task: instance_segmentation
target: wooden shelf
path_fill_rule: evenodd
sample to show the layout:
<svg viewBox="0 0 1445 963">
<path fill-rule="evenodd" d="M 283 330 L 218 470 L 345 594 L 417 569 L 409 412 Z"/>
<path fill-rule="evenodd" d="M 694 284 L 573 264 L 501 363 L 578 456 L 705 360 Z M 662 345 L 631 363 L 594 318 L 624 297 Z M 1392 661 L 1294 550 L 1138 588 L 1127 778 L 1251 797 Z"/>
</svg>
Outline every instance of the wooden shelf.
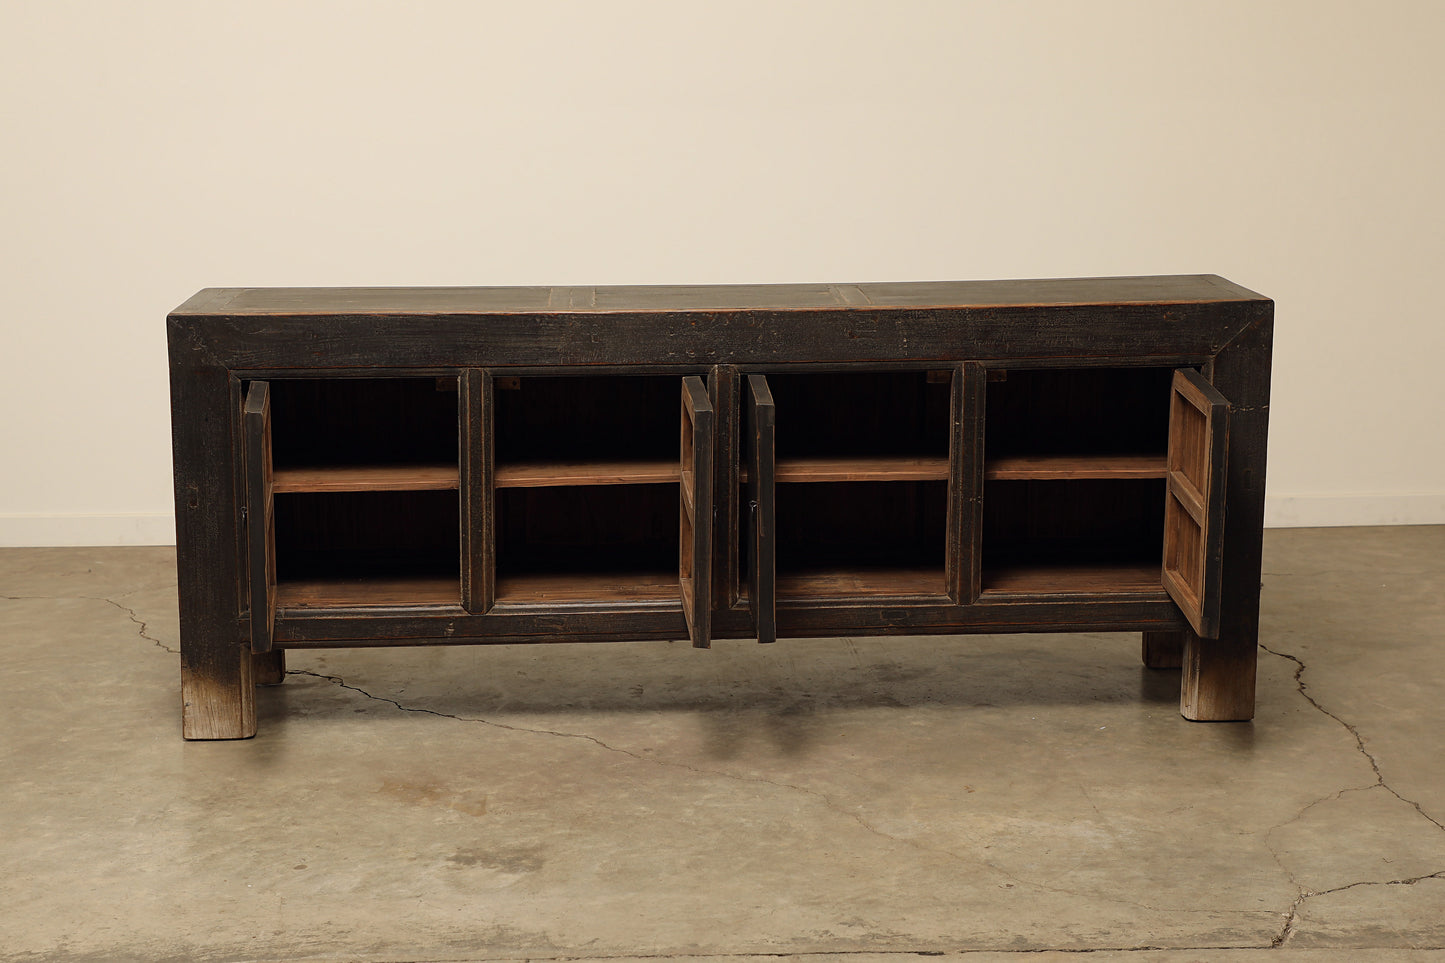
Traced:
<svg viewBox="0 0 1445 963">
<path fill-rule="evenodd" d="M 369 465 L 279 468 L 273 472 L 274 491 L 278 493 L 297 492 L 337 492 L 454 490 L 459 488 L 459 470 L 456 464 L 406 465 Z"/>
<path fill-rule="evenodd" d="M 500 463 L 495 466 L 494 487 L 545 487 L 677 483 L 680 476 L 680 461 L 674 458 L 665 460 Z"/>
<path fill-rule="evenodd" d="M 884 597 L 946 596 L 945 571 L 940 568 L 925 568 L 834 569 L 793 572 L 780 572 L 776 578 L 777 596 L 781 599 L 808 598 L 851 598 L 861 596 Z"/>
<path fill-rule="evenodd" d="M 985 466 L 985 479 L 990 480 L 1075 479 L 1139 479 L 1162 478 L 1166 475 L 1165 454 L 1161 452 L 1152 454 L 1082 455 L 1015 455 L 989 458 Z"/>
<path fill-rule="evenodd" d="M 774 472 L 777 483 L 877 481 L 918 481 L 947 480 L 949 476 L 949 459 L 945 456 L 857 456 L 853 457 L 818 457 L 777 459 Z M 747 466 L 740 468 L 740 482 L 748 481 Z"/>
<path fill-rule="evenodd" d="M 648 602 L 669 601 L 681 604 L 681 592 L 678 572 L 579 572 L 506 574 L 499 572 L 496 578 L 496 602 L 505 604 L 570 603 L 595 601 L 618 602 Z"/>
<path fill-rule="evenodd" d="M 277 607 L 281 609 L 313 609 L 343 607 L 404 605 L 460 605 L 460 583 L 458 577 L 375 577 L 324 579 L 278 582 L 276 589 Z"/>
<path fill-rule="evenodd" d="M 1024 594 L 1106 594 L 1163 592 L 1160 563 L 1101 563 L 1065 565 L 1061 564 L 1013 565 L 983 568 L 981 591 L 982 596 Z"/>
</svg>

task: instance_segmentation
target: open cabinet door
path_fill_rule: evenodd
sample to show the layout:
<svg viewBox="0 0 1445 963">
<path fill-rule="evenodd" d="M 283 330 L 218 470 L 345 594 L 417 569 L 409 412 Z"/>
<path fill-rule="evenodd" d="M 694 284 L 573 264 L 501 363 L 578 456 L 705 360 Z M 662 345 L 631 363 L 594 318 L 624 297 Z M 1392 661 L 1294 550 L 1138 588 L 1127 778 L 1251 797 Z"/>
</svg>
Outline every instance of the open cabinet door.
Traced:
<svg viewBox="0 0 1445 963">
<path fill-rule="evenodd" d="M 712 557 L 714 410 L 702 380 L 694 375 L 682 378 L 679 575 L 684 616 L 692 645 L 701 648 L 711 647 L 711 561 Z"/>
<path fill-rule="evenodd" d="M 755 623 L 757 638 L 761 644 L 776 641 L 775 459 L 775 406 L 765 376 L 749 375 L 743 396 L 745 415 L 745 446 L 748 481 L 747 501 L 750 517 L 747 521 L 749 562 L 747 575 L 749 607 Z"/>
<path fill-rule="evenodd" d="M 1194 369 L 1175 370 L 1171 390 L 1162 582 L 1199 637 L 1217 639 L 1219 631 L 1229 406 L 1225 398 Z"/>
<path fill-rule="evenodd" d="M 246 500 L 249 560 L 249 589 L 251 620 L 251 645 L 254 654 L 271 651 L 276 607 L 276 578 L 271 408 L 268 381 L 250 382 L 244 405 Z"/>
</svg>

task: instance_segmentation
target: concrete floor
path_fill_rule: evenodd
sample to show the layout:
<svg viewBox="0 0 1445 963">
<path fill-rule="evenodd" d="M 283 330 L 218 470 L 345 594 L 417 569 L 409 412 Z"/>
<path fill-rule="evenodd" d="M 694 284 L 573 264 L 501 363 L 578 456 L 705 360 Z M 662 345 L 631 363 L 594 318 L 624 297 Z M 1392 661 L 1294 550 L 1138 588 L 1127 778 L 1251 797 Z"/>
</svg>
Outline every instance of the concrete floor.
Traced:
<svg viewBox="0 0 1445 963">
<path fill-rule="evenodd" d="M 666 643 L 292 652 L 286 684 L 259 692 L 260 735 L 250 742 L 184 743 L 180 737 L 173 552 L 166 548 L 36 549 L 0 551 L 0 960 L 456 960 L 813 955 L 962 955 L 969 961 L 1105 959 L 1109 961 L 1445 959 L 1445 783 L 1440 694 L 1445 675 L 1445 527 L 1268 532 L 1257 718 L 1253 724 L 1188 724 L 1176 714 L 1178 674 L 1140 668 L 1138 635 L 984 637 L 719 643 L 710 653 Z"/>
</svg>

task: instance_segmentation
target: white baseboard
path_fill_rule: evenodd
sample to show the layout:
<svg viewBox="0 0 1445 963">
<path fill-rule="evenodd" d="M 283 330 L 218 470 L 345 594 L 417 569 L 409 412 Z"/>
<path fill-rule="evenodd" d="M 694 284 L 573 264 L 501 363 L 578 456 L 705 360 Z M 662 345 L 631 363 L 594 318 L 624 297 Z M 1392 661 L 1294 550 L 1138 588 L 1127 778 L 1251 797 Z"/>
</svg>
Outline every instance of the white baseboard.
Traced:
<svg viewBox="0 0 1445 963">
<path fill-rule="evenodd" d="M 1445 524 L 1445 492 L 1390 494 L 1368 493 L 1341 495 L 1326 494 L 1270 495 L 1266 497 L 1266 526 L 1272 528 Z M 175 544 L 174 517 L 169 513 L 79 514 L 36 514 L 0 514 L 0 547 L 162 545 Z"/>
<path fill-rule="evenodd" d="M 1445 492 L 1383 494 L 1382 493 L 1266 495 L 1265 525 L 1269 528 L 1445 524 Z"/>
<path fill-rule="evenodd" d="M 172 545 L 176 542 L 174 515 L 168 512 L 152 513 L 94 514 L 0 514 L 0 547 L 81 546 L 161 545 Z"/>
</svg>

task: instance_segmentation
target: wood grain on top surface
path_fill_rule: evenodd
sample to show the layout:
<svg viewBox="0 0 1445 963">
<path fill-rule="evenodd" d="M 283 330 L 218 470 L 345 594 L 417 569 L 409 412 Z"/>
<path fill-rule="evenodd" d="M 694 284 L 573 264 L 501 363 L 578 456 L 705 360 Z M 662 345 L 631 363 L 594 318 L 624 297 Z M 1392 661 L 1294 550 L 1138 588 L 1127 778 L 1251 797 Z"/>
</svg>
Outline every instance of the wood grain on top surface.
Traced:
<svg viewBox="0 0 1445 963">
<path fill-rule="evenodd" d="M 1120 303 L 1153 304 L 1267 300 L 1263 296 L 1212 274 L 1173 276 L 1018 280 L 883 282 L 851 284 L 639 285 L 563 287 L 429 287 L 207 288 L 173 311 L 176 316 L 408 315 L 522 313 L 664 312 L 864 308 L 975 307 Z"/>
</svg>

